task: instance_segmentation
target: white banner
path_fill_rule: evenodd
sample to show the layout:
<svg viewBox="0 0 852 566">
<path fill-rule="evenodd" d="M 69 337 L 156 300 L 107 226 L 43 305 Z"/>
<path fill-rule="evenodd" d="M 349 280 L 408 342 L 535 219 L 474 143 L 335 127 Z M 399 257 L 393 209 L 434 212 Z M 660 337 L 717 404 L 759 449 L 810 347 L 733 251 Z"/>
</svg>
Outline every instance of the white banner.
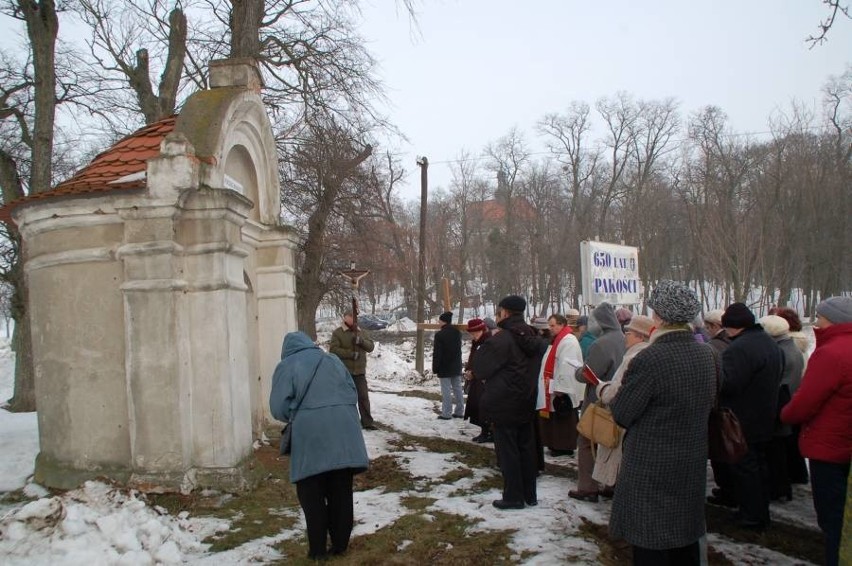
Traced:
<svg viewBox="0 0 852 566">
<path fill-rule="evenodd" d="M 640 287 L 638 256 L 638 248 L 634 247 L 594 241 L 584 241 L 580 243 L 582 290 L 584 301 L 587 305 L 594 306 L 606 301 L 614 305 L 634 305 L 640 303 Z"/>
</svg>

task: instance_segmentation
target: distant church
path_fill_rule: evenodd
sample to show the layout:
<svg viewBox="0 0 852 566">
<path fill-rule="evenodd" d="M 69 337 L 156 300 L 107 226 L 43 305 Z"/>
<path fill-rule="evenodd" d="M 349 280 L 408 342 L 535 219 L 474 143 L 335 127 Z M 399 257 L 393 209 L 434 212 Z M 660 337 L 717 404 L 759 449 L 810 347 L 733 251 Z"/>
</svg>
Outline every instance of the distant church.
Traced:
<svg viewBox="0 0 852 566">
<path fill-rule="evenodd" d="M 280 225 L 280 196 L 275 142 L 260 92 L 262 80 L 253 61 L 227 60 L 210 63 L 211 89 L 191 95 L 179 114 L 144 127 L 101 153 L 86 167 L 54 189 L 8 205 L 23 237 L 31 319 L 40 445 L 35 471 L 35 481 L 50 487 L 71 488 L 100 475 L 144 489 L 188 491 L 199 486 L 242 488 L 253 441 L 270 421 L 268 402 L 271 374 L 280 357 L 283 334 L 296 328 L 294 257 L 296 238 L 292 229 Z"/>
</svg>

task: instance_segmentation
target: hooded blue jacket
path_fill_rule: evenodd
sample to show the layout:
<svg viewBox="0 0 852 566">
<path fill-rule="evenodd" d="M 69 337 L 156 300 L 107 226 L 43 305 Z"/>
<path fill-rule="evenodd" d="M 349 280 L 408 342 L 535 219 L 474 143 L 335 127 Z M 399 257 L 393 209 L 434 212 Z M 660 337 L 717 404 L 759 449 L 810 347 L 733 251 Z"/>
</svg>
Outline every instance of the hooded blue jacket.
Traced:
<svg viewBox="0 0 852 566">
<path fill-rule="evenodd" d="M 282 348 L 282 358 L 274 371 L 270 399 L 270 411 L 277 420 L 292 422 L 292 444 L 290 460 L 290 480 L 294 483 L 311 476 L 336 469 L 353 468 L 357 473 L 367 470 L 369 461 L 360 425 L 356 391 L 352 377 L 338 358 L 325 352 L 313 343 L 307 335 L 301 332 L 291 332 L 285 336 Z"/>
</svg>

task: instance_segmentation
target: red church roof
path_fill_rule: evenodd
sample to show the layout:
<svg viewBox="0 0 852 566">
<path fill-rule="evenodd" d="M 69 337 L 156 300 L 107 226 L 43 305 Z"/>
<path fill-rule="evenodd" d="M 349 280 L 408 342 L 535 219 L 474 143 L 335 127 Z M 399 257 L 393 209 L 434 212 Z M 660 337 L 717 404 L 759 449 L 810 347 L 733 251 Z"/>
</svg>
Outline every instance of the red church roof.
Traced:
<svg viewBox="0 0 852 566">
<path fill-rule="evenodd" d="M 144 188 L 146 184 L 145 174 L 147 167 L 147 160 L 160 154 L 160 142 L 175 129 L 177 114 L 143 127 L 122 139 L 112 146 L 98 155 L 86 166 L 70 178 L 60 183 L 52 190 L 35 194 L 7 203 L 0 211 L 0 220 L 7 221 L 11 220 L 11 212 L 18 206 L 32 202 L 67 196 Z"/>
</svg>

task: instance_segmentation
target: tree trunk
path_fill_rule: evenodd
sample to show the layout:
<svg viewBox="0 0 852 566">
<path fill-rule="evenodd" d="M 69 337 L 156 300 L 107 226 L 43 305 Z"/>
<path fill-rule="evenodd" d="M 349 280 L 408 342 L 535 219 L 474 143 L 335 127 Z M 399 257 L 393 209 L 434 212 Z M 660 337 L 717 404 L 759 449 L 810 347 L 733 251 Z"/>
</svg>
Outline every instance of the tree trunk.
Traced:
<svg viewBox="0 0 852 566">
<path fill-rule="evenodd" d="M 28 300 L 26 287 L 23 280 L 23 262 L 20 253 L 11 271 L 10 279 L 13 284 L 14 293 L 12 300 L 12 316 L 15 321 L 15 327 L 13 332 L 12 345 L 16 355 L 15 377 L 13 396 L 8 402 L 8 410 L 12 412 L 31 412 L 36 410 L 36 401 L 34 387 L 34 372 L 32 350 L 32 342 L 29 311 L 25 306 Z"/>
<path fill-rule="evenodd" d="M 230 58 L 259 58 L 261 50 L 260 31 L 263 22 L 264 10 L 264 0 L 232 0 L 232 9 L 230 19 L 231 36 L 230 51 Z"/>
<path fill-rule="evenodd" d="M 19 6 L 24 14 L 33 57 L 35 106 L 34 111 L 34 130 L 32 152 L 32 161 L 29 190 L 33 194 L 51 190 L 52 181 L 52 161 L 56 97 L 55 46 L 58 29 L 58 21 L 54 1 L 48 0 L 37 2 L 19 0 Z"/>
</svg>

